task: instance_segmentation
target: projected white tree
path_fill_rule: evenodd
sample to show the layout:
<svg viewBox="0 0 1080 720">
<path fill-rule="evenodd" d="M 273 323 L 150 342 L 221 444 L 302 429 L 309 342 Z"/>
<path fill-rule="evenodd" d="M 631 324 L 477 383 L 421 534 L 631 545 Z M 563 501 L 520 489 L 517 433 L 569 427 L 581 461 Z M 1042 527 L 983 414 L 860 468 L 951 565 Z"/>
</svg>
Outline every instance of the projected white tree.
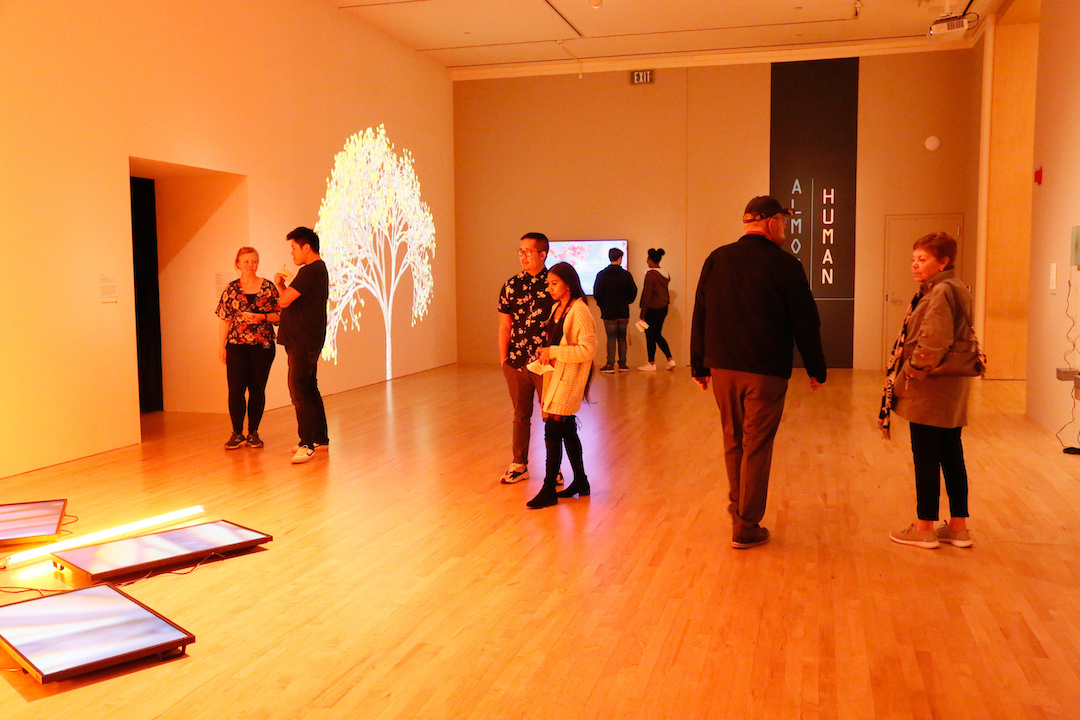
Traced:
<svg viewBox="0 0 1080 720">
<path fill-rule="evenodd" d="M 321 356 L 337 361 L 337 333 L 351 324 L 357 330 L 364 300 L 359 294 L 367 290 L 378 303 L 384 320 L 386 379 L 392 379 L 392 325 L 394 298 L 399 285 L 407 274 L 412 275 L 412 326 L 426 315 L 433 292 L 432 261 L 435 251 L 435 232 L 433 219 L 428 205 L 422 201 L 419 182 L 414 172 L 412 156 L 406 149 L 399 157 L 387 138 L 384 125 L 352 135 L 337 156 L 315 228 L 321 239 L 321 254 L 329 272 L 329 291 L 327 337 Z"/>
</svg>

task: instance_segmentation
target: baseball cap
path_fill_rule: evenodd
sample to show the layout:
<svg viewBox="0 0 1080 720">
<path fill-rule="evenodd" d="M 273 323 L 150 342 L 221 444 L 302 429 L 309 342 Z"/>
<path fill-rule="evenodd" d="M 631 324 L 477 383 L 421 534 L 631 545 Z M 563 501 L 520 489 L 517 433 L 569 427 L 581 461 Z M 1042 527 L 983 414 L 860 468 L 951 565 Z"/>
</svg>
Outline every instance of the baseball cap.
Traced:
<svg viewBox="0 0 1080 720">
<path fill-rule="evenodd" d="M 774 198 L 770 196 L 759 196 L 754 198 L 748 203 L 744 212 L 744 220 L 747 215 L 751 216 L 749 221 L 758 221 L 766 219 L 778 214 L 791 216 L 795 211 L 789 208 L 785 208 Z"/>
</svg>

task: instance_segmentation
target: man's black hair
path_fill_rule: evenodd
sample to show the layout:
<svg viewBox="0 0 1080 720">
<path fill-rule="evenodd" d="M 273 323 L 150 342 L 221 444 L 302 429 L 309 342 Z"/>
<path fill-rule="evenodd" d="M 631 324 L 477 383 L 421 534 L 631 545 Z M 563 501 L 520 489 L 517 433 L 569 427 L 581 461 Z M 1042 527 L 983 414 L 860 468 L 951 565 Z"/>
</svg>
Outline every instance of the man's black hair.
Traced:
<svg viewBox="0 0 1080 720">
<path fill-rule="evenodd" d="M 287 239 L 292 240 L 301 246 L 305 245 L 310 246 L 312 251 L 318 254 L 320 250 L 320 243 L 318 235 L 312 229 L 302 226 L 296 228 L 287 234 Z"/>
</svg>

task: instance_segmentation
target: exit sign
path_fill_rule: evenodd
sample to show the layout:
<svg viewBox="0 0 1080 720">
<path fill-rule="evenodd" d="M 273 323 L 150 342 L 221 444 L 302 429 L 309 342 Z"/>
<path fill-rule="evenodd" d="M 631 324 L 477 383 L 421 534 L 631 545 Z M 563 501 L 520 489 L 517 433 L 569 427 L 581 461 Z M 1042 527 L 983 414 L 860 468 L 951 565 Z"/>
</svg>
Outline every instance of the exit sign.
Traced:
<svg viewBox="0 0 1080 720">
<path fill-rule="evenodd" d="M 654 79 L 654 70 L 641 70 L 639 71 L 631 71 L 630 75 L 631 85 L 653 83 Z"/>
</svg>

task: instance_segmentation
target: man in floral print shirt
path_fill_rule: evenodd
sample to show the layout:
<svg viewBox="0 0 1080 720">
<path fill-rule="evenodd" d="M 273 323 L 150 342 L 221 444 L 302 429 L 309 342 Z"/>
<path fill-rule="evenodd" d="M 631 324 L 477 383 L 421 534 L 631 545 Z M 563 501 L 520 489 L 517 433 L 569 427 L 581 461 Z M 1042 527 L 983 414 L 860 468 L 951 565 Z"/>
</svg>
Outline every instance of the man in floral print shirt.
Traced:
<svg viewBox="0 0 1080 720">
<path fill-rule="evenodd" d="M 521 238 L 518 256 L 523 270 L 505 283 L 499 297 L 499 316 L 498 343 L 500 360 L 513 405 L 513 461 L 499 481 L 504 484 L 511 484 L 528 479 L 528 455 L 534 396 L 540 397 L 543 378 L 525 368 L 544 342 L 545 327 L 553 305 L 547 291 L 547 270 L 545 265 L 549 244 L 548 238 L 540 233 L 528 233 Z"/>
</svg>

